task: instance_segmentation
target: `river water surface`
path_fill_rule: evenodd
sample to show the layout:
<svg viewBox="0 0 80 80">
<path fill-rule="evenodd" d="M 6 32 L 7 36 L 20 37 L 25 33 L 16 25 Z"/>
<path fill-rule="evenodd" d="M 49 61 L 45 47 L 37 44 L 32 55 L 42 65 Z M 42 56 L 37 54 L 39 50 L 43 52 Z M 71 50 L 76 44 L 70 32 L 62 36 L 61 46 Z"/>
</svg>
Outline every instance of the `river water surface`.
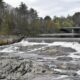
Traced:
<svg viewBox="0 0 80 80">
<path fill-rule="evenodd" d="M 80 80 L 80 43 L 76 42 L 57 42 L 47 43 L 43 41 L 44 42 L 29 42 L 25 39 L 21 41 L 21 42 L 9 45 L 4 46 L 0 46 L 0 80 Z"/>
</svg>

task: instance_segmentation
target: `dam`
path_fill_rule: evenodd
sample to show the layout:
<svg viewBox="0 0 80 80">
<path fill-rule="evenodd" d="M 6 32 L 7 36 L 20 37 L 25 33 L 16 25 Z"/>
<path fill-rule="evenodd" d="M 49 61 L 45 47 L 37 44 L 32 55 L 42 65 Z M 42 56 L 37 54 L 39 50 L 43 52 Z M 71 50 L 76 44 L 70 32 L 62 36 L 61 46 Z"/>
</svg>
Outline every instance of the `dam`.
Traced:
<svg viewBox="0 0 80 80">
<path fill-rule="evenodd" d="M 64 27 L 59 30 L 62 32 L 58 33 L 46 34 L 39 34 L 38 37 L 34 37 L 26 38 L 27 41 L 34 42 L 38 42 L 36 41 L 40 42 L 44 42 L 42 41 L 49 42 L 57 41 L 61 41 L 64 42 L 62 41 L 73 42 L 80 42 L 80 27 Z"/>
</svg>

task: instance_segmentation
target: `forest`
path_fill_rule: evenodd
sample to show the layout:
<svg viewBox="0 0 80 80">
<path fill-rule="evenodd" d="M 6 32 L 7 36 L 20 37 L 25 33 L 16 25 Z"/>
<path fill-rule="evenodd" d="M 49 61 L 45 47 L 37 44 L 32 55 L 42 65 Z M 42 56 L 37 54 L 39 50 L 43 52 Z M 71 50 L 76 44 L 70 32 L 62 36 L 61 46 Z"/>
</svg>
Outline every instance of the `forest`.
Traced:
<svg viewBox="0 0 80 80">
<path fill-rule="evenodd" d="M 66 17 L 61 16 L 61 17 L 54 16 L 53 19 L 48 15 L 43 18 L 38 16 L 38 14 L 36 10 L 32 8 L 28 9 L 28 6 L 24 3 L 22 1 L 20 5 L 18 5 L 20 6 L 15 8 L 6 3 L 2 0 L 0 0 L 0 35 L 21 35 L 32 36 L 36 36 L 38 34 L 47 33 L 45 34 L 52 33 L 56 33 L 60 32 L 60 28 L 65 27 L 79 27 L 80 25 L 80 12 L 76 12 L 74 15 L 70 16 L 69 15 Z"/>
</svg>

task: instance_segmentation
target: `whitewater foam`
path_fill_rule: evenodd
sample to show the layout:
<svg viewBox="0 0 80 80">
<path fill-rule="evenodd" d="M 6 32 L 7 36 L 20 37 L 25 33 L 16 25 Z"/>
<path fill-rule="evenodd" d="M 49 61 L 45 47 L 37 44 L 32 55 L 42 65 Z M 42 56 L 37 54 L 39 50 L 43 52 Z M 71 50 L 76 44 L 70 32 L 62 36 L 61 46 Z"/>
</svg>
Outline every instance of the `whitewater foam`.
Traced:
<svg viewBox="0 0 80 80">
<path fill-rule="evenodd" d="M 16 51 L 17 49 L 18 51 L 18 47 L 15 47 L 11 46 L 9 47 L 4 49 L 0 51 L 1 52 L 6 52 L 11 53 Z"/>
<path fill-rule="evenodd" d="M 32 45 L 30 46 L 35 45 L 48 45 L 50 43 L 40 42 L 42 43 L 36 42 L 30 42 L 23 40 L 18 44 L 21 44 L 23 46 L 27 46 Z"/>
<path fill-rule="evenodd" d="M 60 46 L 65 47 L 69 47 L 76 50 L 78 52 L 80 52 L 80 44 L 77 42 L 54 42 L 48 46 Z"/>
</svg>

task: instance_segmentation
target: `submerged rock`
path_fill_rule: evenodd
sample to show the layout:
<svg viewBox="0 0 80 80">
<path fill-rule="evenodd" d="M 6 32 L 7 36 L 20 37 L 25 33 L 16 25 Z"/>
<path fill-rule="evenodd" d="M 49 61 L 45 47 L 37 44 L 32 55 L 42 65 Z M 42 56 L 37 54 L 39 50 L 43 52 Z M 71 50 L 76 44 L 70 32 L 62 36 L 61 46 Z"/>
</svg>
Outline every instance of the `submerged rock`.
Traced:
<svg viewBox="0 0 80 80">
<path fill-rule="evenodd" d="M 67 57 L 63 56 L 65 57 L 58 57 L 57 60 L 64 61 L 68 61 L 66 62 L 73 60 L 73 58 L 71 57 Z"/>
<path fill-rule="evenodd" d="M 52 47 L 47 47 L 43 49 L 41 49 L 34 53 L 36 53 L 42 55 L 57 56 L 65 56 L 69 55 L 69 53 L 75 52 L 77 51 L 71 48 L 58 46 L 50 46 Z"/>
</svg>

